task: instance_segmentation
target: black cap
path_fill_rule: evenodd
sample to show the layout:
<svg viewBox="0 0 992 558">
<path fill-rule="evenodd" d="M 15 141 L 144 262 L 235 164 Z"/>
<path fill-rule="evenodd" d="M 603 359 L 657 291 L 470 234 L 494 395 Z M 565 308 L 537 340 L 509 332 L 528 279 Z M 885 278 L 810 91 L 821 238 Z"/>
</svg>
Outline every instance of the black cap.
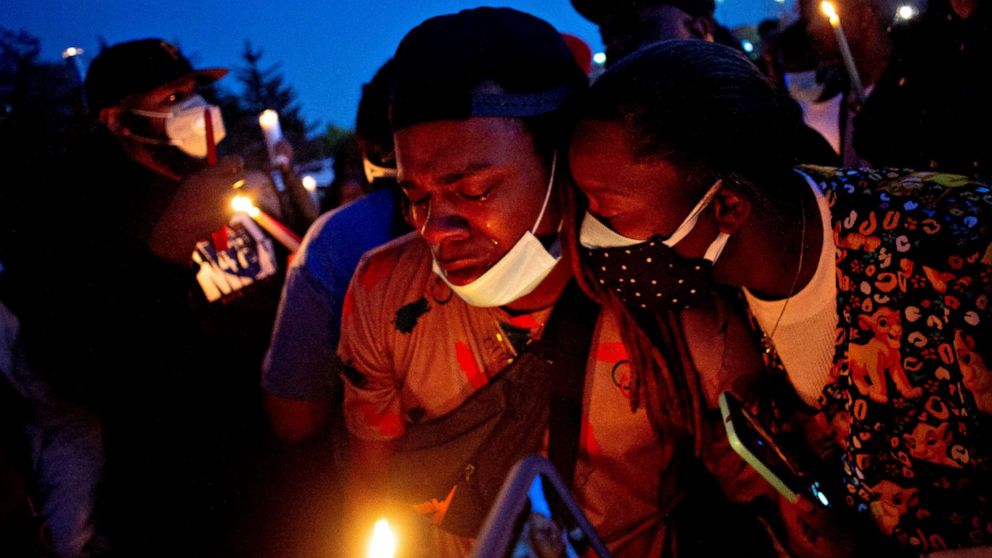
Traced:
<svg viewBox="0 0 992 558">
<path fill-rule="evenodd" d="M 355 137 L 365 159 L 377 166 L 394 168 L 395 164 L 392 131 L 389 119 L 390 96 L 393 77 L 393 60 L 390 59 L 378 69 L 371 81 L 363 85 L 355 123 Z"/>
<path fill-rule="evenodd" d="M 150 38 L 119 43 L 102 50 L 89 66 L 85 81 L 85 89 L 90 109 L 94 112 L 108 106 L 112 106 L 133 95 L 141 94 L 192 76 L 200 85 L 212 82 L 227 74 L 228 70 L 220 68 L 194 70 L 189 62 L 174 45 L 160 39 Z"/>
<path fill-rule="evenodd" d="M 508 8 L 477 8 L 429 19 L 410 31 L 401 42 L 394 57 L 395 75 L 390 116 L 393 130 L 401 129 L 416 124 L 441 120 L 459 120 L 481 116 L 529 117 L 549 113 L 564 108 L 587 84 L 587 78 L 557 30 L 542 19 Z M 498 85 L 498 91 L 485 91 L 484 85 Z"/>
<path fill-rule="evenodd" d="M 694 17 L 705 17 L 712 18 L 715 11 L 715 0 L 570 0 L 573 6 L 579 14 L 597 25 L 601 25 L 609 14 L 621 12 L 630 12 L 645 6 L 653 6 L 670 5 L 679 9 Z"/>
</svg>

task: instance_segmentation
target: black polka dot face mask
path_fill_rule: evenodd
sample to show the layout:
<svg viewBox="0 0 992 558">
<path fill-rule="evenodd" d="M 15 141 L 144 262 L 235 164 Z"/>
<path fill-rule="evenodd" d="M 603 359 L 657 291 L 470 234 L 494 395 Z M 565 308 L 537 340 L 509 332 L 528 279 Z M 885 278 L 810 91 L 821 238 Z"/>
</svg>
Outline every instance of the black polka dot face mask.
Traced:
<svg viewBox="0 0 992 558">
<path fill-rule="evenodd" d="M 713 280 L 713 265 L 722 252 L 729 238 L 729 234 L 721 232 L 708 248 L 703 257 L 689 258 L 678 255 L 673 247 L 695 228 L 699 215 L 711 201 L 721 184 L 718 180 L 709 190 L 673 234 L 667 238 L 656 236 L 646 240 L 631 239 L 618 234 L 591 214 L 586 213 L 580 231 L 582 265 L 591 270 L 597 282 L 604 288 L 614 291 L 625 305 L 632 309 L 656 312 L 664 310 L 679 310 L 695 306 L 710 291 Z"/>
</svg>

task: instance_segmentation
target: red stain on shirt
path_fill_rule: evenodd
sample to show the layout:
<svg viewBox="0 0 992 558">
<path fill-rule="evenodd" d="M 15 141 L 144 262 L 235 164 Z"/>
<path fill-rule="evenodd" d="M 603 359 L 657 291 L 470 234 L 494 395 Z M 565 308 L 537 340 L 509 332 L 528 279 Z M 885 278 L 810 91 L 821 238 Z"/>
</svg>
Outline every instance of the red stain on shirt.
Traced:
<svg viewBox="0 0 992 558">
<path fill-rule="evenodd" d="M 608 343 L 600 343 L 595 346 L 593 352 L 597 361 L 614 364 L 629 358 L 626 348 L 622 342 L 610 342 Z"/>
<path fill-rule="evenodd" d="M 594 434 L 593 426 L 588 416 L 583 414 L 580 435 L 580 449 L 587 455 L 593 457 L 600 455 L 602 451 L 600 446 Z"/>
<path fill-rule="evenodd" d="M 399 414 L 380 410 L 377 404 L 370 402 L 361 403 L 360 410 L 365 424 L 382 435 L 392 438 L 401 436 L 405 430 L 402 418 Z"/>
<path fill-rule="evenodd" d="M 516 327 L 531 330 L 538 329 L 541 325 L 533 315 L 529 314 L 522 314 L 522 315 L 510 317 L 508 323 Z"/>
<path fill-rule="evenodd" d="M 346 292 L 342 308 L 342 321 L 348 321 L 353 312 L 354 303 L 352 294 L 353 292 L 350 287 Z"/>
<path fill-rule="evenodd" d="M 455 344 L 456 358 L 459 366 L 472 386 L 477 389 L 485 385 L 488 381 L 486 377 L 480 370 L 472 352 L 466 343 L 460 341 Z"/>
<path fill-rule="evenodd" d="M 385 257 L 376 257 L 368 261 L 368 265 L 364 269 L 358 279 L 359 284 L 367 290 L 371 289 L 385 278 L 390 275 L 394 268 L 395 261 L 391 258 Z"/>
</svg>

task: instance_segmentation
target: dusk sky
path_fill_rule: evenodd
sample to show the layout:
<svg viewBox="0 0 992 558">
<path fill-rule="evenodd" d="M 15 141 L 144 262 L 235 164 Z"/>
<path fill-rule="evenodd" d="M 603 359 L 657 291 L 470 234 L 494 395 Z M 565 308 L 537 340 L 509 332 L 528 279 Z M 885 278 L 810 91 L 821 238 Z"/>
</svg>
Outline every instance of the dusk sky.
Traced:
<svg viewBox="0 0 992 558">
<path fill-rule="evenodd" d="M 361 86 L 389 56 L 407 31 L 428 17 L 482 5 L 503 5 L 529 12 L 550 22 L 561 31 L 577 35 L 588 41 L 594 52 L 603 49 L 595 26 L 577 14 L 568 0 L 503 0 L 499 2 L 460 0 L 379 0 L 371 3 L 354 0 L 225 1 L 75 0 L 4 0 L 3 28 L 23 30 L 42 39 L 42 59 L 58 60 L 63 49 L 73 45 L 84 49 L 83 61 L 86 65 L 98 51 L 98 36 L 110 43 L 155 36 L 177 43 L 196 67 L 239 65 L 245 39 L 264 51 L 262 66 L 280 62 L 286 82 L 296 90 L 305 117 L 322 128 L 327 122 L 351 129 Z M 746 24 L 782 14 L 788 8 L 772 0 L 725 0 L 718 4 L 717 19 L 726 26 Z M 235 79 L 231 75 L 220 82 L 226 89 L 237 90 Z"/>
</svg>

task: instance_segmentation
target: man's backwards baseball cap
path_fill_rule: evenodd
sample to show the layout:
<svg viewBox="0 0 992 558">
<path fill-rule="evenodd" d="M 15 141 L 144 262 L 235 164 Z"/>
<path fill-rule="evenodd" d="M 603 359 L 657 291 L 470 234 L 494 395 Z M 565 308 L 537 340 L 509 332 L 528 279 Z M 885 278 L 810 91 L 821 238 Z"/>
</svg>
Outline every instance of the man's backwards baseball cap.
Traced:
<svg viewBox="0 0 992 558">
<path fill-rule="evenodd" d="M 393 129 L 397 130 L 417 124 L 442 120 L 459 120 L 484 116 L 529 117 L 557 111 L 568 105 L 587 85 L 587 79 L 560 35 L 550 24 L 533 16 L 508 8 L 477 8 L 429 19 L 410 31 L 401 42 L 394 57 L 395 75 L 390 116 Z"/>
<path fill-rule="evenodd" d="M 213 82 L 228 73 L 227 69 L 215 68 L 194 70 L 189 62 L 175 46 L 163 40 L 151 38 L 119 43 L 104 49 L 90 64 L 85 81 L 87 99 L 91 109 L 95 112 L 105 107 L 115 105 L 133 95 L 146 93 L 154 89 L 191 77 L 201 84 Z"/>
<path fill-rule="evenodd" d="M 570 0 L 573 6 L 579 14 L 597 25 L 602 25 L 609 14 L 622 12 L 635 13 L 637 9 L 647 6 L 655 6 L 670 5 L 679 9 L 694 17 L 705 17 L 712 18 L 715 10 L 715 0 Z"/>
</svg>

